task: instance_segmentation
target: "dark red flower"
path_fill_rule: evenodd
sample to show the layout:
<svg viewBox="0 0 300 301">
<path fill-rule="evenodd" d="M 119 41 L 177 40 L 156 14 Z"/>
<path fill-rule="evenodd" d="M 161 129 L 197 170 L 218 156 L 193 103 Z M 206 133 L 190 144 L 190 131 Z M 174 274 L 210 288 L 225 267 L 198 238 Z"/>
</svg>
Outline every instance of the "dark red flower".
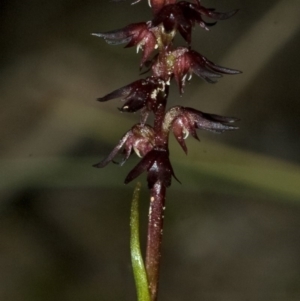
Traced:
<svg viewBox="0 0 300 301">
<path fill-rule="evenodd" d="M 127 176 L 125 180 L 125 184 L 129 183 L 137 177 L 146 170 L 148 174 L 147 176 L 148 186 L 150 190 L 154 185 L 154 184 L 158 182 L 168 188 L 171 184 L 171 180 L 172 176 L 179 182 L 175 175 L 171 164 L 169 158 L 169 154 L 168 150 L 161 148 L 154 148 L 145 155 L 142 159 L 130 172 Z"/>
<path fill-rule="evenodd" d="M 145 125 L 137 124 L 131 128 L 131 130 L 126 133 L 119 142 L 118 144 L 112 151 L 107 158 L 103 159 L 100 163 L 98 163 L 92 166 L 100 168 L 104 167 L 113 160 L 116 155 L 121 151 L 124 155 L 124 157 L 120 164 L 122 166 L 129 157 L 133 151 L 140 157 L 144 157 L 154 146 L 154 129 L 149 125 Z"/>
<path fill-rule="evenodd" d="M 166 81 L 170 78 L 174 77 L 179 87 L 181 93 L 183 93 L 183 89 L 185 85 L 188 74 L 189 75 L 195 74 L 209 83 L 216 83 L 218 78 L 222 77 L 223 74 L 232 75 L 241 73 L 241 71 L 236 70 L 216 65 L 205 57 L 199 53 L 188 48 L 184 47 L 179 47 L 172 51 L 167 51 L 163 53 L 156 57 L 152 67 L 153 75 L 162 78 Z"/>
<path fill-rule="evenodd" d="M 221 133 L 225 131 L 234 130 L 238 129 L 238 127 L 230 125 L 233 123 L 239 120 L 239 119 L 231 117 L 226 117 L 218 115 L 206 113 L 187 107 L 176 106 L 172 108 L 166 113 L 164 122 L 164 126 L 165 130 L 172 130 L 173 133 L 176 139 L 181 146 L 183 150 L 187 153 L 187 148 L 184 140 L 191 134 L 195 139 L 199 140 L 198 135 L 197 137 L 196 129 L 200 129 L 207 130 L 217 133 Z"/>
<path fill-rule="evenodd" d="M 148 3 L 149 5 L 152 9 L 154 13 L 156 13 L 160 11 L 163 6 L 170 4 L 176 3 L 177 0 L 148 0 Z M 135 0 L 131 3 L 134 4 L 138 3 L 142 0 Z M 111 1 L 118 2 L 123 1 L 125 0 L 113 0 Z"/>
<path fill-rule="evenodd" d="M 163 80 L 152 76 L 147 78 L 138 80 L 130 84 L 116 90 L 108 94 L 101 98 L 96 99 L 101 102 L 103 102 L 117 98 L 122 97 L 122 101 L 125 101 L 125 103 L 120 109 L 120 111 L 125 112 L 135 112 L 143 108 L 144 108 L 148 111 L 155 111 L 157 105 L 156 98 L 159 91 L 164 92 L 167 97 L 168 91 L 168 87 Z"/>
<path fill-rule="evenodd" d="M 141 48 L 143 52 L 142 60 L 140 65 L 142 66 L 146 60 L 150 57 L 151 53 L 158 47 L 155 35 L 151 30 L 151 22 L 143 22 L 131 24 L 121 29 L 116 30 L 104 33 L 91 33 L 95 36 L 104 38 L 107 43 L 115 45 L 126 43 L 129 43 L 125 47 L 137 46 L 137 52 Z"/>
<path fill-rule="evenodd" d="M 216 83 L 218 78 L 222 77 L 223 74 L 230 75 L 240 74 L 241 71 L 220 66 L 215 64 L 204 56 L 197 52 L 186 48 L 177 48 L 172 54 L 177 58 L 174 67 L 174 76 L 176 81 L 180 88 L 180 92 L 183 93 L 183 88 L 185 84 L 186 78 L 188 73 L 192 74 L 192 72 L 209 83 Z"/>
<path fill-rule="evenodd" d="M 159 12 L 160 12 L 160 11 L 163 7 L 167 5 L 176 3 L 177 0 L 148 0 L 148 2 L 154 13 L 155 14 Z"/>
<path fill-rule="evenodd" d="M 227 19 L 234 15 L 238 10 L 235 10 L 227 13 L 223 13 L 215 12 L 214 9 L 208 9 L 202 6 L 199 0 L 196 0 L 192 3 L 185 1 L 179 1 L 178 3 L 174 3 L 177 1 L 169 1 L 169 4 L 165 3 L 157 13 L 154 18 L 152 22 L 153 26 L 157 26 L 162 23 L 167 33 L 174 30 L 178 31 L 186 41 L 190 44 L 191 42 L 191 34 L 193 26 L 196 24 L 200 25 L 204 29 L 208 30 L 208 26 L 214 25 L 216 23 L 209 23 L 204 21 L 202 17 L 205 16 L 215 20 L 222 20 Z"/>
</svg>

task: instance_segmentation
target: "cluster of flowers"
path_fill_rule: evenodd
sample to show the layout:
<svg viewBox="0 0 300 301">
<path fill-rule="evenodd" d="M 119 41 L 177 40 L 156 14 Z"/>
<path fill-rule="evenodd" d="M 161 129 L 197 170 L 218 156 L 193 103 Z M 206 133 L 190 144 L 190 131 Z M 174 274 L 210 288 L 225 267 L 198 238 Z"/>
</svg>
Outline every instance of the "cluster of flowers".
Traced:
<svg viewBox="0 0 300 301">
<path fill-rule="evenodd" d="M 206 30 L 217 22 L 209 23 L 202 18 L 207 17 L 215 21 L 227 19 L 234 15 L 237 10 L 226 13 L 217 12 L 213 9 L 202 6 L 199 0 L 192 1 L 194 2 L 170 0 L 147 0 L 153 12 L 153 17 L 152 21 L 131 24 L 121 29 L 104 33 L 94 33 L 93 35 L 104 38 L 107 43 L 116 45 L 126 43 L 126 47 L 137 46 L 137 51 L 142 50 L 142 56 L 140 68 L 145 67 L 153 74 L 145 78 L 138 80 L 114 91 L 97 100 L 102 102 L 117 98 L 121 98 L 124 104 L 119 110 L 123 112 L 141 112 L 140 122 L 133 126 L 122 138 L 107 158 L 93 166 L 101 168 L 114 161 L 115 156 L 121 152 L 125 156 L 120 164 L 124 163 L 134 151 L 142 159 L 126 178 L 124 183 L 129 183 L 143 172 L 147 172 L 148 187 L 151 189 L 157 183 L 166 187 L 170 186 L 172 176 L 176 179 L 169 158 L 168 140 L 170 131 L 173 133 L 183 150 L 187 153 L 187 148 L 184 140 L 190 135 L 199 140 L 195 129 L 203 129 L 219 133 L 229 130 L 234 130 L 238 128 L 230 125 L 239 119 L 205 113 L 188 107 L 176 106 L 166 111 L 166 106 L 171 79 L 174 79 L 178 86 L 180 94 L 182 94 L 186 83 L 194 74 L 209 83 L 214 83 L 225 74 L 240 74 L 240 71 L 216 65 L 201 54 L 191 49 L 191 31 L 196 24 Z M 187 43 L 186 47 L 173 47 L 173 40 L 178 31 Z M 154 115 L 154 125 L 145 124 L 151 111 Z M 133 3 L 142 1 L 138 0 Z"/>
</svg>

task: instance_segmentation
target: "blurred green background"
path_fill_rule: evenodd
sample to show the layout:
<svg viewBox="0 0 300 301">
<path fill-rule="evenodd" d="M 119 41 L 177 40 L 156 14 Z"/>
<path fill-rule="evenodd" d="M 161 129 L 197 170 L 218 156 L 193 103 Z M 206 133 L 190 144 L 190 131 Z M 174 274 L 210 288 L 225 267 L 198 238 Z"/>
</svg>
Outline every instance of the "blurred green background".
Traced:
<svg viewBox="0 0 300 301">
<path fill-rule="evenodd" d="M 0 6 L 0 102 L 1 167 L 0 177 L 0 300 L 13 301 L 136 300 L 129 251 L 129 212 L 134 183 L 124 186 L 123 181 L 128 172 L 139 160 L 133 156 L 122 168 L 112 164 L 101 170 L 90 167 L 109 153 L 119 139 L 138 119 L 138 114 L 121 114 L 116 108 L 121 106 L 118 100 L 98 104 L 95 99 L 139 78 L 138 68 L 140 56 L 135 54 L 135 49 L 108 46 L 103 40 L 90 36 L 90 32 L 105 31 L 120 28 L 130 23 L 151 19 L 151 12 L 145 1 L 133 6 L 126 2 L 62 0 L 44 1 L 30 1 L 2 0 Z M 171 136 L 171 158 L 174 169 L 182 185 L 174 181 L 168 192 L 161 271 L 160 300 L 250 301 L 300 301 L 300 141 L 299 137 L 300 93 L 299 77 L 300 57 L 300 0 L 279 1 L 205 0 L 202 5 L 224 11 L 240 8 L 240 12 L 233 18 L 219 23 L 208 32 L 196 27 L 192 46 L 215 63 L 244 71 L 243 75 L 223 77 L 217 85 L 209 85 L 194 76 L 182 98 L 178 96 L 177 87 L 173 85 L 168 105 L 182 104 L 205 112 L 240 117 L 240 131 L 221 134 L 199 132 L 200 142 L 188 138 L 189 155 L 185 155 Z M 148 199 L 145 176 L 141 176 L 143 187 L 141 205 L 143 245 L 145 240 Z"/>
</svg>

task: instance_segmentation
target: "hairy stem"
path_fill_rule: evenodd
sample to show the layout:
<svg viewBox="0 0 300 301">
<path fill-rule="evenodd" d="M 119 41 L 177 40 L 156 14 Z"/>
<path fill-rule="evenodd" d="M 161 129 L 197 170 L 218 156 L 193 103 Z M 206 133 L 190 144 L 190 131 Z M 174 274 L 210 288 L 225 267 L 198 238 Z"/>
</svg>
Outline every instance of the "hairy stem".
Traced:
<svg viewBox="0 0 300 301">
<path fill-rule="evenodd" d="M 150 205 L 149 211 L 148 230 L 147 242 L 146 257 L 146 271 L 147 271 L 149 287 L 152 301 L 156 301 L 157 299 L 158 284 L 159 274 L 159 269 L 161 253 L 161 246 L 163 231 L 163 223 L 164 217 L 165 203 L 166 187 L 159 182 L 157 182 L 151 190 Z"/>
</svg>

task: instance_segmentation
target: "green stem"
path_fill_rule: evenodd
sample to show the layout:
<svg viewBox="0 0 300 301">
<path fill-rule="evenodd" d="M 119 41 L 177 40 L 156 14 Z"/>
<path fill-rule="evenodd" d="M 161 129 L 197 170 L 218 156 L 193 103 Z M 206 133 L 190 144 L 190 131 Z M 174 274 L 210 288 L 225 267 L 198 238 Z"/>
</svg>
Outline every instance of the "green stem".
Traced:
<svg viewBox="0 0 300 301">
<path fill-rule="evenodd" d="M 135 282 L 138 301 L 151 301 L 147 276 L 142 256 L 141 252 L 139 236 L 139 217 L 138 204 L 141 186 L 140 182 L 138 182 L 135 188 L 132 201 L 130 221 L 130 228 L 131 232 L 130 243 L 131 257 L 134 276 Z"/>
</svg>

